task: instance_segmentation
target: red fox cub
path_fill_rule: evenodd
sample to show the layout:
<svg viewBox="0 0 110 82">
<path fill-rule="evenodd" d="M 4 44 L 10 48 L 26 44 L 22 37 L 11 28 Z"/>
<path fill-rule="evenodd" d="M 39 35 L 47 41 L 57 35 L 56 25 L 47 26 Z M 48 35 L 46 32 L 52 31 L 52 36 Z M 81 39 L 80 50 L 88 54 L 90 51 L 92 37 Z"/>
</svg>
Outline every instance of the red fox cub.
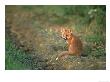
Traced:
<svg viewBox="0 0 110 82">
<path fill-rule="evenodd" d="M 80 39 L 74 35 L 73 34 L 71 30 L 69 29 L 61 28 L 61 37 L 66 40 L 66 41 L 68 45 L 68 51 L 64 51 L 58 55 L 58 58 L 57 56 L 56 60 L 61 59 L 67 58 L 69 55 L 73 56 L 71 55 L 81 56 L 83 48 L 82 47 L 82 43 Z"/>
</svg>

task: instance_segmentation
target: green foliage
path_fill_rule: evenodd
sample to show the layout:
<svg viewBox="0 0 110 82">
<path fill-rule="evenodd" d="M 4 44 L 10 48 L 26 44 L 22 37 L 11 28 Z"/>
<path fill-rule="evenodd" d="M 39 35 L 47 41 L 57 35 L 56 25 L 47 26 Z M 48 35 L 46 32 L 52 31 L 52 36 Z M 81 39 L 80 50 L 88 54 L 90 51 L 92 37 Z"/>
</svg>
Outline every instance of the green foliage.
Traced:
<svg viewBox="0 0 110 82">
<path fill-rule="evenodd" d="M 5 69 L 11 69 L 9 70 L 15 69 L 19 69 L 17 70 L 22 69 L 31 69 L 31 57 L 29 57 L 26 53 L 21 50 L 16 48 L 16 46 L 12 43 L 10 39 L 6 39 L 6 47 L 5 60 Z"/>
<path fill-rule="evenodd" d="M 6 52 L 5 65 L 6 69 L 105 69 L 106 63 L 106 51 L 105 47 L 106 43 L 106 6 L 104 5 L 73 5 L 75 6 L 69 5 L 64 5 L 60 6 L 60 5 L 55 6 L 57 5 L 51 6 L 53 5 L 43 6 L 33 6 L 30 5 L 26 6 L 6 6 L 6 18 L 14 29 L 15 35 L 10 36 L 6 38 Z M 61 36 L 59 32 L 60 27 L 68 28 L 72 29 L 74 34 L 80 38 L 83 43 L 84 47 L 84 53 L 82 53 L 86 55 L 86 58 L 76 59 L 78 58 L 72 57 L 71 57 L 66 60 L 58 62 L 55 59 L 56 57 L 60 52 L 68 50 L 68 47 L 66 42 L 59 36 Z M 10 42 L 14 40 L 18 40 L 20 46 L 16 45 Z M 36 56 L 31 56 L 34 54 L 28 52 L 28 50 L 35 53 Z M 13 36 L 18 36 L 11 39 L 8 39 Z M 33 47 L 35 51 L 30 50 L 31 47 Z M 24 48 L 28 49 L 27 52 Z M 19 48 L 23 46 L 23 49 Z M 25 42 L 21 44 L 20 42 Z M 7 35 L 9 34 L 6 31 Z"/>
</svg>

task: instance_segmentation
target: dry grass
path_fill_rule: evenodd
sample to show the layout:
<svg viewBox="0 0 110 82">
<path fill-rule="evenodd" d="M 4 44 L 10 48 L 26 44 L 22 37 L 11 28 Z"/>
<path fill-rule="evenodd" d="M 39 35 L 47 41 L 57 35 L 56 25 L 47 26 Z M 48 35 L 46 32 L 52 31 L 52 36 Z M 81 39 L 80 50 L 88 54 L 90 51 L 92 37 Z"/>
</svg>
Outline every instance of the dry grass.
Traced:
<svg viewBox="0 0 110 82">
<path fill-rule="evenodd" d="M 101 25 L 97 22 L 96 18 L 90 20 L 92 21 L 88 23 L 88 20 L 86 23 L 88 24 L 82 23 L 79 22 L 82 20 L 86 21 L 83 16 L 78 15 L 78 13 L 74 15 L 69 14 L 68 16 L 67 12 L 63 9 L 65 9 L 65 6 L 61 6 L 57 7 L 55 6 L 51 7 L 47 6 L 46 7 L 42 6 L 6 6 L 6 54 L 6 69 L 47 69 L 52 70 L 52 69 L 56 70 L 61 69 L 66 69 L 68 70 L 73 69 L 77 70 L 96 69 L 94 70 L 101 69 L 106 69 L 106 61 L 105 42 L 105 30 L 104 32 L 105 27 L 101 28 Z M 84 45 L 84 51 L 85 57 L 79 58 L 72 56 L 64 60 L 59 60 L 57 61 L 55 60 L 58 54 L 63 51 L 68 49 L 64 40 L 60 38 L 60 34 L 59 31 L 60 27 L 64 27 L 70 28 L 73 30 L 74 34 L 78 36 L 82 41 Z M 13 59 L 13 54 L 16 55 L 14 58 L 17 59 L 17 62 Z M 10 56 L 8 52 L 10 52 L 12 55 Z M 7 46 L 8 44 L 11 44 L 9 45 L 7 50 Z M 9 59 L 13 62 L 8 61 Z M 14 47 L 9 47 L 13 46 L 14 44 Z M 70 12 L 69 9 L 68 12 Z M 24 59 L 21 58 L 24 57 Z M 12 63 L 15 62 L 15 64 Z M 27 64 L 30 63 L 30 65 Z"/>
</svg>

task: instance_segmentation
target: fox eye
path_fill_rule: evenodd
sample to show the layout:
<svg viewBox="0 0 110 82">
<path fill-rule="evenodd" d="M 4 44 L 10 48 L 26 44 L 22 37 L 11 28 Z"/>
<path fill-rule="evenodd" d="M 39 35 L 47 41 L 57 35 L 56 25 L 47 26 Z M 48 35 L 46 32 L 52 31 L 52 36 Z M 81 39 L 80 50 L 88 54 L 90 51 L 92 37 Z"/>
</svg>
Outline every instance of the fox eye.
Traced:
<svg viewBox="0 0 110 82">
<path fill-rule="evenodd" d="M 68 35 L 65 36 L 68 37 Z"/>
</svg>

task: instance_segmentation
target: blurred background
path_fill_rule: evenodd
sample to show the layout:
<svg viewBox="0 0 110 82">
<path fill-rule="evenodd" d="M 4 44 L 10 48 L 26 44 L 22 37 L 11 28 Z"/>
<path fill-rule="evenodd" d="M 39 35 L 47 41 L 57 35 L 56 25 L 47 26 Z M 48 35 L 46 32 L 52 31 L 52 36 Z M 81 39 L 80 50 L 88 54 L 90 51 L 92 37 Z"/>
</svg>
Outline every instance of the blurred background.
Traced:
<svg viewBox="0 0 110 82">
<path fill-rule="evenodd" d="M 22 6 L 24 5 L 17 5 L 10 6 L 12 5 L 6 5 L 5 8 L 5 69 L 8 70 L 60 70 L 105 70 L 106 68 L 106 16 L 106 6 L 104 5 L 61 5 L 63 6 L 57 5 L 47 5 L 41 6 L 43 5 L 36 6 L 28 5 Z M 76 56 L 71 56 L 64 60 L 59 60 L 57 61 L 55 60 L 58 54 L 59 54 L 63 51 L 64 51 L 68 50 L 66 42 L 61 38 L 60 29 L 61 27 L 66 28 L 72 29 L 73 33 L 74 34 L 80 38 L 83 44 L 83 49 L 84 49 L 83 53 L 85 56 L 80 58 L 74 57 Z"/>
</svg>

